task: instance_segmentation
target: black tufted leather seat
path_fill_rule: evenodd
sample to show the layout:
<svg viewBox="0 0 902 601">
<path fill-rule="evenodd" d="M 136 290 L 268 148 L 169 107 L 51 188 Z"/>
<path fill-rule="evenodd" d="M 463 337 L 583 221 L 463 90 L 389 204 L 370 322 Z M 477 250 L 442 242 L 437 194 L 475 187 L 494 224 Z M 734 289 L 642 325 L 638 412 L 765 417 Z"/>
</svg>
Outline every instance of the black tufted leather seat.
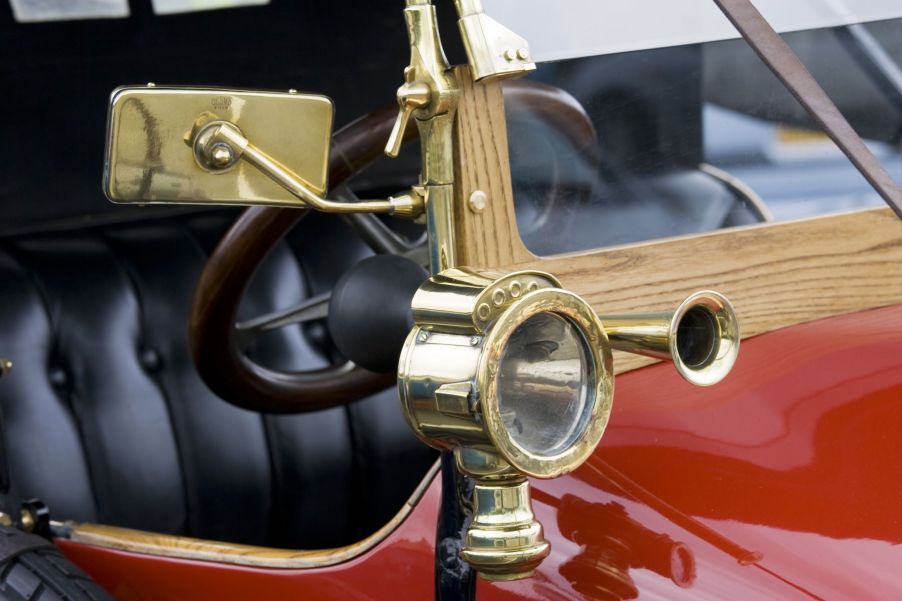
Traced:
<svg viewBox="0 0 902 601">
<path fill-rule="evenodd" d="M 345 407 L 295 417 L 262 415 L 235 408 L 213 395 L 195 373 L 187 348 L 187 314 L 194 286 L 208 254 L 235 213 L 203 213 L 114 226 L 0 239 L 0 356 L 14 361 L 13 373 L 0 380 L 0 406 L 9 480 L 18 498 L 39 497 L 49 505 L 54 519 L 74 519 L 228 541 L 300 548 L 321 548 L 349 543 L 374 531 L 400 508 L 436 456 L 413 438 L 400 412 L 394 389 Z M 297 227 L 292 239 L 279 245 L 255 277 L 242 309 L 248 317 L 288 306 L 311 294 L 328 290 L 345 269 L 366 252 L 338 220 L 314 216 Z M 252 350 L 258 362 L 284 368 L 314 368 L 327 363 L 321 332 L 296 328 L 272 333 Z"/>
</svg>

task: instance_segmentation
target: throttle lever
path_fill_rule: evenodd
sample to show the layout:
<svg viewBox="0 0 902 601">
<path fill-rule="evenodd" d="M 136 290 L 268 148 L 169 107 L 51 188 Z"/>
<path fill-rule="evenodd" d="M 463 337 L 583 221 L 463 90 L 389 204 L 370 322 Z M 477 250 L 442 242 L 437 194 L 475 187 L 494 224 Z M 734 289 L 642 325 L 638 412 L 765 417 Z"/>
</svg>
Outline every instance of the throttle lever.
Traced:
<svg viewBox="0 0 902 601">
<path fill-rule="evenodd" d="M 414 110 L 428 106 L 431 99 L 432 92 L 427 84 L 415 81 L 415 69 L 409 66 L 404 71 L 405 83 L 398 88 L 396 96 L 400 109 L 385 148 L 385 154 L 392 158 L 396 158 L 400 151 L 406 127 Z"/>
</svg>

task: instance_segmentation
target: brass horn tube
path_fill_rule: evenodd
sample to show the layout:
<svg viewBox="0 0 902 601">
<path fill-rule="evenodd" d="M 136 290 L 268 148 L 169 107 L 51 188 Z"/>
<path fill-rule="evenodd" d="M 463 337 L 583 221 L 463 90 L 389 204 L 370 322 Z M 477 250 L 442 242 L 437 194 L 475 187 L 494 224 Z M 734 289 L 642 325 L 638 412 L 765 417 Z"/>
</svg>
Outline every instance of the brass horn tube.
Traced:
<svg viewBox="0 0 902 601">
<path fill-rule="evenodd" d="M 682 377 L 693 384 L 705 386 L 717 383 L 729 373 L 738 355 L 740 336 L 738 321 L 731 304 L 723 295 L 712 291 L 700 291 L 689 296 L 672 312 L 599 316 L 612 347 L 618 350 L 671 361 Z"/>
</svg>

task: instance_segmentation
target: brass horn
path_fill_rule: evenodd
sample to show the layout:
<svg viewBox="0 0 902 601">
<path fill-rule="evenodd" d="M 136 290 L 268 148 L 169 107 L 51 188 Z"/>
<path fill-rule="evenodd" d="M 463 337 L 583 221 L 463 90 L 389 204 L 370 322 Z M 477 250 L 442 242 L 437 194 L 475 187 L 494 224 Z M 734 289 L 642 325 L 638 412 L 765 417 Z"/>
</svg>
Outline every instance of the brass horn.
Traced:
<svg viewBox="0 0 902 601">
<path fill-rule="evenodd" d="M 711 291 L 700 291 L 689 296 L 672 312 L 622 315 L 599 315 L 611 345 L 615 349 L 665 360 L 671 360 L 682 377 L 695 385 L 708 386 L 717 383 L 729 373 L 738 355 L 740 336 L 738 321 L 731 303 L 721 294 Z"/>
</svg>

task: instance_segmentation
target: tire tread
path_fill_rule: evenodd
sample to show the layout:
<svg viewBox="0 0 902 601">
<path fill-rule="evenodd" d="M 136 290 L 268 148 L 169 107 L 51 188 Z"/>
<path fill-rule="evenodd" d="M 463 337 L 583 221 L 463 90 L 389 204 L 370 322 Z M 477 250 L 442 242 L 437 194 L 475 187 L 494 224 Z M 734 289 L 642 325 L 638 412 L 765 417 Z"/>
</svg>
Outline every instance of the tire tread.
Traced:
<svg viewBox="0 0 902 601">
<path fill-rule="evenodd" d="M 81 570 L 69 561 L 57 549 L 40 549 L 24 553 L 12 559 L 0 567 L 0 601 L 112 601 L 112 597 L 93 581 Z"/>
</svg>

